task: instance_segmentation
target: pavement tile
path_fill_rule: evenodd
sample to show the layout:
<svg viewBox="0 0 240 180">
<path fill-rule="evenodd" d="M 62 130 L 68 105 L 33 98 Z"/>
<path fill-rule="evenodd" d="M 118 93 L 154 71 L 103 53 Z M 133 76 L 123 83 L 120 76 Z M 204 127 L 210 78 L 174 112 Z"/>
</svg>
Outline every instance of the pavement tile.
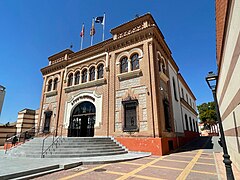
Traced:
<svg viewBox="0 0 240 180">
<path fill-rule="evenodd" d="M 76 172 L 67 170 L 64 170 L 62 171 L 50 174 L 35 178 L 32 179 L 37 180 L 47 180 L 45 179 L 50 180 L 57 180 L 61 178 L 66 176 L 70 176 L 76 174 Z"/>
<path fill-rule="evenodd" d="M 92 171 L 94 172 L 90 172 L 76 177 L 70 179 L 73 180 L 114 180 L 120 177 L 122 175 L 111 174 L 103 172 L 98 172 Z"/>
<path fill-rule="evenodd" d="M 133 162 L 132 163 L 142 164 L 146 164 L 154 160 L 155 159 L 157 158 L 152 159 L 148 158 L 142 158 L 140 159 L 139 159 L 128 161 L 129 163 Z M 159 157 L 158 156 L 158 158 L 159 158 Z"/>
<path fill-rule="evenodd" d="M 163 179 L 174 180 L 180 175 L 181 171 L 179 170 L 164 169 L 152 167 L 148 167 L 144 169 L 137 173 L 135 174 L 139 175 L 151 177 Z"/>
<path fill-rule="evenodd" d="M 130 177 L 125 180 L 144 180 L 142 178 L 134 177 Z"/>
<path fill-rule="evenodd" d="M 162 160 L 160 161 L 159 161 L 153 164 L 153 165 L 158 166 L 163 166 L 168 167 L 179 168 L 184 169 L 187 165 L 188 163 L 181 162 L 167 161 Z"/>
<path fill-rule="evenodd" d="M 215 163 L 214 159 L 204 159 L 200 157 L 197 162 L 206 163 L 215 164 Z"/>
<path fill-rule="evenodd" d="M 216 170 L 216 166 L 214 165 L 207 165 L 203 164 L 205 165 L 201 164 L 195 164 L 193 168 L 193 170 L 201 171 L 206 172 L 217 173 Z"/>
<path fill-rule="evenodd" d="M 196 153 L 189 153 L 183 152 L 185 153 L 180 152 L 182 153 L 175 153 L 171 155 L 183 156 L 187 156 L 192 157 L 196 155 Z"/>
<path fill-rule="evenodd" d="M 203 153 L 203 155 L 202 153 L 200 157 L 209 158 L 214 158 L 213 154 L 211 153 Z"/>
<path fill-rule="evenodd" d="M 107 170 L 109 171 L 112 171 L 117 172 L 126 173 L 130 172 L 139 167 L 140 166 L 126 164 L 114 163 L 116 164 L 111 164 L 106 167 L 103 168 Z"/>
<path fill-rule="evenodd" d="M 170 155 L 172 156 L 165 157 L 164 159 L 175 160 L 186 161 L 190 161 L 194 158 L 190 157 L 185 157 Z"/>
<path fill-rule="evenodd" d="M 200 173 L 190 172 L 190 173 L 187 177 L 186 179 L 189 180 L 218 180 L 218 176 L 216 175 L 204 174 Z"/>
</svg>

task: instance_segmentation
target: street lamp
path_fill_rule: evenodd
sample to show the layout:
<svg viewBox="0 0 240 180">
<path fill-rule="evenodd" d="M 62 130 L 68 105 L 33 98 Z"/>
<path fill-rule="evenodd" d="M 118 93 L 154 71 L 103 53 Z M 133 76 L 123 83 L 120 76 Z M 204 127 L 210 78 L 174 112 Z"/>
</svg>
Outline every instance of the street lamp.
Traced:
<svg viewBox="0 0 240 180">
<path fill-rule="evenodd" d="M 206 75 L 206 80 L 208 85 L 212 91 L 215 103 L 216 109 L 217 119 L 219 123 L 219 127 L 221 138 L 222 146 L 224 155 L 223 156 L 224 160 L 223 161 L 225 165 L 227 178 L 229 180 L 234 180 L 234 177 L 231 165 L 232 161 L 230 160 L 230 156 L 229 156 L 226 144 L 225 137 L 224 133 L 221 119 L 218 104 L 216 94 L 216 87 L 218 76 L 212 72 L 209 72 L 207 76 Z"/>
</svg>

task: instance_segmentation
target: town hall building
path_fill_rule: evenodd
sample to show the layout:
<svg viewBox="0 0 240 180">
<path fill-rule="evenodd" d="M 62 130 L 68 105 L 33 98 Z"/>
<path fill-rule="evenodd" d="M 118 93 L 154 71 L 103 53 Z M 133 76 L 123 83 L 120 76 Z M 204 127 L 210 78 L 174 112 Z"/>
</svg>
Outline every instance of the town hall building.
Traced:
<svg viewBox="0 0 240 180">
<path fill-rule="evenodd" d="M 172 54 L 164 39 L 164 37 L 153 18 L 149 13 L 140 17 L 134 19 L 111 30 L 112 38 L 77 52 L 67 49 L 60 52 L 49 57 L 49 65 L 41 69 L 43 77 L 43 85 L 38 118 L 36 124 L 38 132 L 47 133 L 56 130 L 56 135 L 62 134 L 69 137 L 83 137 L 110 136 L 114 138 L 130 150 L 139 151 L 147 151 L 159 155 L 164 154 L 180 145 L 185 143 L 198 135 L 198 129 L 196 107 L 196 98 L 180 73 L 178 67 L 171 54 Z"/>
</svg>

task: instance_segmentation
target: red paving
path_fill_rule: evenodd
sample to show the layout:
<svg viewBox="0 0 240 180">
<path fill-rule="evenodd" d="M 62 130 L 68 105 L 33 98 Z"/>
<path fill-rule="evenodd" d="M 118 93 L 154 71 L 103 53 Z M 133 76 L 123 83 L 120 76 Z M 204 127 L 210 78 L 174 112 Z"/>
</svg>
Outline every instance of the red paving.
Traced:
<svg viewBox="0 0 240 180">
<path fill-rule="evenodd" d="M 189 153 L 178 153 L 165 156 L 162 157 L 158 156 L 153 156 L 130 161 L 114 163 L 102 165 L 101 164 L 95 165 L 83 165 L 76 168 L 70 169 L 40 177 L 34 179 L 39 180 L 44 180 L 48 179 L 51 180 L 60 179 L 65 180 L 69 179 L 74 180 L 113 180 L 117 179 L 121 180 L 125 179 L 130 180 L 141 180 L 146 179 L 150 180 L 165 179 L 173 180 L 178 179 L 212 179 L 217 180 L 218 176 L 217 172 L 214 158 L 213 153 L 204 153 L 200 150 L 196 150 Z M 189 164 L 190 162 L 194 165 L 189 169 L 188 163 Z M 200 154 L 198 159 L 196 160 L 197 154 Z"/>
</svg>

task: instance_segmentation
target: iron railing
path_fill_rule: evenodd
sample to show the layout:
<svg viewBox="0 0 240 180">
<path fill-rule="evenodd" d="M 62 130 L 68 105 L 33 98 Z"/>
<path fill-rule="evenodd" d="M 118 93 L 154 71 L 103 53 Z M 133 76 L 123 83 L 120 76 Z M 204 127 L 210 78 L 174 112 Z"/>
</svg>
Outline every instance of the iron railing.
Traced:
<svg viewBox="0 0 240 180">
<path fill-rule="evenodd" d="M 16 146 L 21 143 L 21 144 L 26 142 L 25 141 L 34 137 L 35 137 L 36 133 L 35 130 L 35 126 L 31 127 L 31 128 L 24 131 L 18 134 L 11 135 L 7 134 L 6 136 L 5 145 L 5 154 L 7 153 L 8 149 L 9 149 L 14 146 Z M 11 146 L 8 145 L 11 144 Z"/>
<path fill-rule="evenodd" d="M 51 149 L 49 148 L 52 148 L 54 145 L 55 144 L 57 148 L 58 141 L 62 139 L 62 133 L 63 125 L 61 125 L 56 128 L 43 139 L 42 146 L 41 158 L 44 158 L 47 151 Z M 52 143 L 45 149 L 44 150 L 45 145 L 45 141 L 49 138 L 51 137 L 52 134 Z M 59 127 L 61 128 L 61 131 L 60 136 L 56 137 L 56 133 Z"/>
</svg>

